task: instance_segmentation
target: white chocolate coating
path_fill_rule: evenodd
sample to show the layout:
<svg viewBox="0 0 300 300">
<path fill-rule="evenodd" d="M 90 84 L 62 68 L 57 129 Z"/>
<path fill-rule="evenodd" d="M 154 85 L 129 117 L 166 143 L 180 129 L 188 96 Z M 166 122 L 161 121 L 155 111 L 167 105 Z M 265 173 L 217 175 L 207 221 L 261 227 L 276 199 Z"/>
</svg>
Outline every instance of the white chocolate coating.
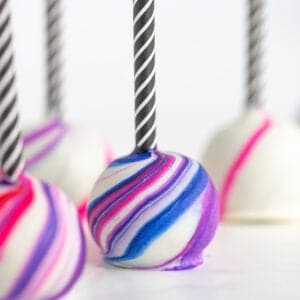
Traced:
<svg viewBox="0 0 300 300">
<path fill-rule="evenodd" d="M 266 118 L 262 111 L 252 109 L 247 111 L 213 138 L 204 154 L 203 163 L 212 177 L 221 196 L 221 201 L 224 201 L 223 193 L 226 180 L 231 170 L 232 179 L 224 208 L 224 218 L 228 220 L 261 221 L 284 221 L 299 218 L 300 212 L 300 186 L 299 182 L 300 176 L 300 129 L 295 125 L 284 120 L 270 119 L 270 125 L 263 133 L 258 131 Z M 251 136 L 253 143 L 250 145 Z"/>
<path fill-rule="evenodd" d="M 69 126 L 66 130 L 62 138 L 53 149 L 42 158 L 33 164 L 29 165 L 28 170 L 34 175 L 39 178 L 60 186 L 77 205 L 83 198 L 87 198 L 98 175 L 106 166 L 110 159 L 111 154 L 108 145 L 101 138 L 101 134 L 95 130 L 84 128 L 77 126 Z M 25 157 L 29 158 L 45 146 L 57 133 L 54 131 L 45 135 L 41 138 L 31 143 L 25 144 Z"/>
</svg>

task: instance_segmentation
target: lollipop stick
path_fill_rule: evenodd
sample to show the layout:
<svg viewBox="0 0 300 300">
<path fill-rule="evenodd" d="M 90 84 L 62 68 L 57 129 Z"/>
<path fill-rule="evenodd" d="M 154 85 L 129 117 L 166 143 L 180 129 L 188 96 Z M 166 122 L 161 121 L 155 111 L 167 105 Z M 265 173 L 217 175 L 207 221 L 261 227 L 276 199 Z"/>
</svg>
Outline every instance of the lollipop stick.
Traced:
<svg viewBox="0 0 300 300">
<path fill-rule="evenodd" d="M 49 115 L 60 116 L 62 112 L 62 81 L 61 70 L 62 66 L 61 59 L 61 34 L 61 0 L 46 0 L 46 4 L 47 6 L 46 10 L 47 12 L 46 16 L 47 22 L 47 109 L 46 113 Z"/>
<path fill-rule="evenodd" d="M 1 179 L 5 178 L 6 180 L 15 181 L 23 170 L 24 165 L 23 156 L 23 146 L 21 138 L 21 133 L 19 125 L 19 120 L 17 104 L 17 93 L 15 83 L 15 73 L 13 60 L 12 39 L 11 20 L 7 0 L 1 0 L 0 3 L 0 141 L 1 163 Z"/>
<path fill-rule="evenodd" d="M 249 0 L 248 3 L 248 62 L 247 67 L 248 67 L 247 90 L 247 106 L 260 106 L 262 103 L 262 51 L 262 42 L 263 38 L 262 33 L 263 22 L 263 18 L 264 0 Z"/>
<path fill-rule="evenodd" d="M 135 122 L 136 148 L 137 152 L 145 152 L 156 147 L 156 110 L 155 87 L 155 39 L 154 28 L 155 24 L 154 15 L 154 0 L 134 0 L 134 21 L 134 61 L 135 83 Z"/>
</svg>

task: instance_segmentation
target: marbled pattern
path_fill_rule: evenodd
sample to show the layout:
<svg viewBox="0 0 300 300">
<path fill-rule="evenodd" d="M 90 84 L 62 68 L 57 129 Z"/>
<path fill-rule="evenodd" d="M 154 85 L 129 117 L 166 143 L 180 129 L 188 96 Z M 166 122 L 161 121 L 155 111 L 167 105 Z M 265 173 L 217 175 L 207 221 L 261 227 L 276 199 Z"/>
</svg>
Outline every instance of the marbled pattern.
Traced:
<svg viewBox="0 0 300 300">
<path fill-rule="evenodd" d="M 85 243 L 77 213 L 71 203 L 60 190 L 51 185 L 33 178 L 27 175 L 23 175 L 16 184 L 0 184 L 0 274 L 0 299 L 56 299 L 67 292 L 77 280 L 83 268 L 85 257 Z"/>
<path fill-rule="evenodd" d="M 202 252 L 214 235 L 219 215 L 217 194 L 206 172 L 197 162 L 179 154 L 171 153 L 165 153 L 154 150 L 139 154 L 132 154 L 114 161 L 99 178 L 94 187 L 88 209 L 88 219 L 93 237 L 101 248 L 105 258 L 108 262 L 123 267 L 145 269 L 180 270 L 195 267 L 202 262 Z"/>
</svg>

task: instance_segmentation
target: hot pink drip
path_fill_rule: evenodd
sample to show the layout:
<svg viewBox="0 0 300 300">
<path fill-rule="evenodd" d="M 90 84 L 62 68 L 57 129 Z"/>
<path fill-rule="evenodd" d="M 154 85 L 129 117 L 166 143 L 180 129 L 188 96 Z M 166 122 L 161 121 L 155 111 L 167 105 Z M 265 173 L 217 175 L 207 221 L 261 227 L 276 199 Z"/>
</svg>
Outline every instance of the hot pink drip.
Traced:
<svg viewBox="0 0 300 300">
<path fill-rule="evenodd" d="M 234 185 L 237 176 L 240 171 L 247 161 L 249 156 L 254 150 L 257 144 L 266 133 L 272 124 L 272 121 L 266 114 L 261 124 L 253 132 L 237 154 L 226 174 L 222 185 L 220 194 L 221 204 L 220 215 L 221 219 L 222 219 L 226 210 L 228 201 L 229 195 Z"/>
</svg>

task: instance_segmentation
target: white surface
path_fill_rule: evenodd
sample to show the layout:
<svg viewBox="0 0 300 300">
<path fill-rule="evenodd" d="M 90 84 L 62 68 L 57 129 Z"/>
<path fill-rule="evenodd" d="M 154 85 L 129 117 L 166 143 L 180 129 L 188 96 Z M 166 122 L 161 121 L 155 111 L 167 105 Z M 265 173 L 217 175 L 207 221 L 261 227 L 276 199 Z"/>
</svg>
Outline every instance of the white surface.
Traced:
<svg viewBox="0 0 300 300">
<path fill-rule="evenodd" d="M 128 300 L 134 299 L 153 300 L 157 299 L 176 300 L 188 299 L 215 300 L 241 300 L 266 299 L 279 300 L 286 299 L 293 300 L 300 299 L 299 279 L 300 275 L 300 237 L 300 224 L 263 225 L 259 226 L 251 225 L 228 225 L 220 225 L 216 238 L 205 254 L 205 262 L 203 266 L 194 270 L 178 272 L 144 271 L 123 270 L 107 266 L 88 265 L 82 278 L 69 295 L 64 299 L 68 300 L 83 299 L 90 300 L 97 299 L 112 300 L 117 299 Z"/>
<path fill-rule="evenodd" d="M 176 151 L 198 158 L 199 152 L 213 131 L 230 120 L 240 109 L 244 101 L 245 34 L 245 0 L 209 0 L 158 0 L 156 2 L 157 44 L 158 141 L 161 149 Z M 65 9 L 65 37 L 66 111 L 69 119 L 95 124 L 111 140 L 117 155 L 126 154 L 132 150 L 134 141 L 133 120 L 132 1 L 63 0 Z M 267 1 L 266 50 L 266 100 L 273 111 L 290 117 L 300 105 L 300 44 L 299 19 L 300 1 L 296 0 Z M 18 81 L 23 122 L 33 121 L 42 116 L 44 88 L 44 68 L 43 9 L 41 0 L 12 0 L 13 17 L 16 33 L 15 42 L 17 53 Z"/>
</svg>

